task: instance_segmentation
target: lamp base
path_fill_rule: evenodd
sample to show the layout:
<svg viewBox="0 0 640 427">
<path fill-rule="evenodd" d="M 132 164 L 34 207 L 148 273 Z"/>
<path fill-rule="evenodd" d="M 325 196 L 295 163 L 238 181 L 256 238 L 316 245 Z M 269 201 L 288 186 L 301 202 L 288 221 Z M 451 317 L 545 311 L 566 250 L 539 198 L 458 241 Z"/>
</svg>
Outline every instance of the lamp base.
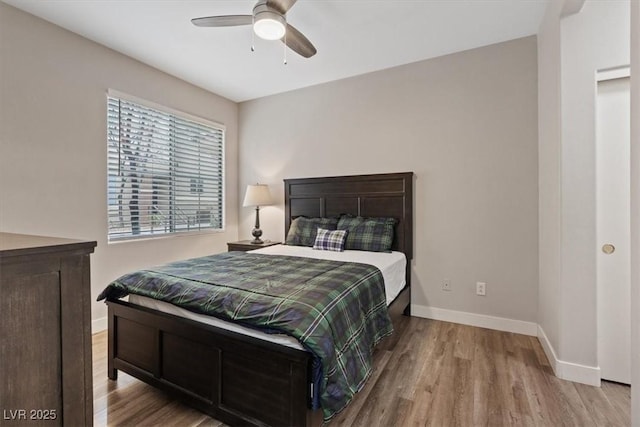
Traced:
<svg viewBox="0 0 640 427">
<path fill-rule="evenodd" d="M 260 239 L 260 237 L 262 234 L 262 230 L 258 228 L 254 228 L 252 231 L 252 235 L 254 236 L 254 240 L 251 241 L 251 244 L 261 244 L 265 243 Z"/>
</svg>

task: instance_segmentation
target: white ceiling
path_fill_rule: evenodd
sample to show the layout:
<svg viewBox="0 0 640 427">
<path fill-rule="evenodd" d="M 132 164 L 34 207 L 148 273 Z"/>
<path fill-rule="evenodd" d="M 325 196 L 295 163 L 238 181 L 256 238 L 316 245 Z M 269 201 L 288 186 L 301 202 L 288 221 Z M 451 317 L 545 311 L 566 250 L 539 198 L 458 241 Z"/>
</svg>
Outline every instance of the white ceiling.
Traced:
<svg viewBox="0 0 640 427">
<path fill-rule="evenodd" d="M 192 25 L 190 19 L 195 17 L 230 14 L 250 14 L 255 0 L 2 0 L 5 2 L 212 92 L 238 102 L 400 65 L 499 42 L 536 34 L 548 0 L 299 0 L 287 14 L 287 21 L 303 33 L 316 46 L 318 53 L 310 59 L 304 59 L 291 51 L 287 52 L 288 65 L 283 64 L 283 44 L 278 41 L 255 40 L 256 51 L 251 53 L 252 27 L 200 28 Z"/>
</svg>

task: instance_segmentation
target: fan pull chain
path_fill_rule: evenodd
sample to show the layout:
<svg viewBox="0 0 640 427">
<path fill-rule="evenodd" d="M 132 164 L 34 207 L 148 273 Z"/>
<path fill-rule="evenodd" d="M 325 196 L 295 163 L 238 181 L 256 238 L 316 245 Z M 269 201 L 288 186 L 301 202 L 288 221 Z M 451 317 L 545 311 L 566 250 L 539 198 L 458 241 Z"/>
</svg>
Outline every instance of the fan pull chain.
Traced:
<svg viewBox="0 0 640 427">
<path fill-rule="evenodd" d="M 287 65 L 287 46 L 286 42 L 287 38 L 287 33 L 285 30 L 284 39 L 284 44 L 283 42 L 284 50 L 284 54 L 283 52 L 284 58 L 284 65 Z"/>
<path fill-rule="evenodd" d="M 252 36 L 251 47 L 251 52 L 255 52 L 255 32 L 253 29 L 253 25 L 255 22 L 255 17 L 252 17 L 252 27 L 251 32 Z"/>
</svg>

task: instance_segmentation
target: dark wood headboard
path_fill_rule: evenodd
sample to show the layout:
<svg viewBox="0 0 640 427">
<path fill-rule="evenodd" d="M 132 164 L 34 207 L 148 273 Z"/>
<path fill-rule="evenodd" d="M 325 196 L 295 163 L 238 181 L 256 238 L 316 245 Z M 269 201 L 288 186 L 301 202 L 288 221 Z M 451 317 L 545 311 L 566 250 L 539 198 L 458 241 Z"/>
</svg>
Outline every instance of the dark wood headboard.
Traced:
<svg viewBox="0 0 640 427">
<path fill-rule="evenodd" d="M 299 216 L 316 217 L 331 217 L 346 214 L 358 215 L 366 217 L 394 217 L 397 221 L 392 249 L 403 252 L 408 260 L 412 260 L 413 248 L 413 172 L 400 173 L 315 178 L 293 179 L 285 179 L 285 233 L 288 231 L 292 220 Z"/>
</svg>

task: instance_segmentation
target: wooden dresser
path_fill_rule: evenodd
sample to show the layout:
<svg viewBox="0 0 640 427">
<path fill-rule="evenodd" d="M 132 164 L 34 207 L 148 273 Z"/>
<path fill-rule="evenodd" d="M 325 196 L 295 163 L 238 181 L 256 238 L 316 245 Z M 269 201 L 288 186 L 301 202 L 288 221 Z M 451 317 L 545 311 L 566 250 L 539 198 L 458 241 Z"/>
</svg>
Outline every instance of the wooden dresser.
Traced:
<svg viewBox="0 0 640 427">
<path fill-rule="evenodd" d="M 91 426 L 93 422 L 93 392 L 92 388 L 90 255 L 97 243 L 84 241 L 5 233 L 0 233 L 0 426 L 36 425 L 51 426 Z"/>
</svg>

